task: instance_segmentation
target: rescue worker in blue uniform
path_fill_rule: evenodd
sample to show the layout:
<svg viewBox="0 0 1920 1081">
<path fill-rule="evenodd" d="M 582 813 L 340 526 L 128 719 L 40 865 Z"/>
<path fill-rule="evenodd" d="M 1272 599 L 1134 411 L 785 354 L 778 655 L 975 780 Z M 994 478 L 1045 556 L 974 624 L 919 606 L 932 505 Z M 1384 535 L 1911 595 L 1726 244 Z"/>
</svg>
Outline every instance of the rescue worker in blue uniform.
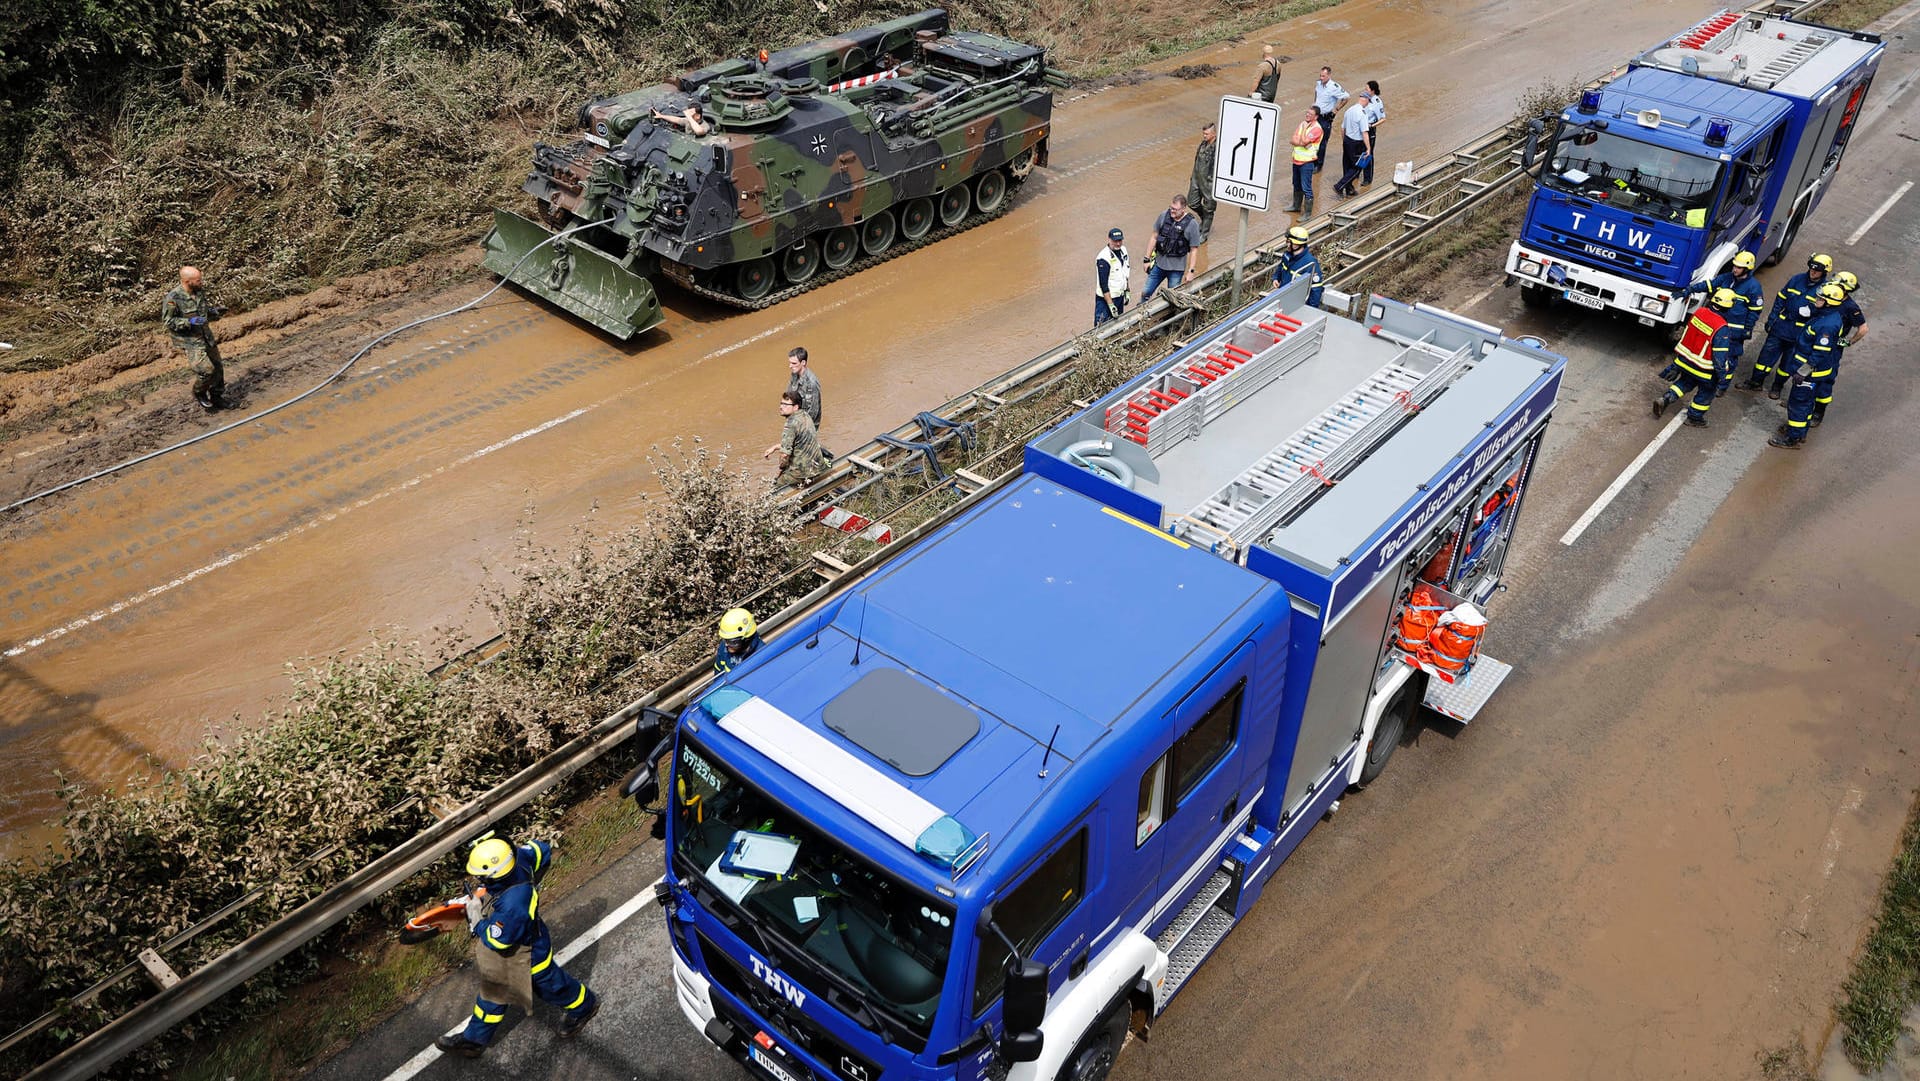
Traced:
<svg viewBox="0 0 1920 1081">
<path fill-rule="evenodd" d="M 549 929 L 538 915 L 538 885 L 552 862 L 551 845 L 537 840 L 517 846 L 502 838 L 487 837 L 473 847 L 466 867 L 478 881 L 468 898 L 468 922 L 476 943 L 476 966 L 483 982 L 471 1018 L 460 1033 L 438 1037 L 436 1046 L 441 1052 L 475 1059 L 486 1051 L 497 1025 L 503 1020 L 511 999 L 530 1009 L 530 992 L 565 1011 L 558 1029 L 561 1037 L 574 1037 L 599 1009 L 599 997 L 555 962 Z"/>
<path fill-rule="evenodd" d="M 717 636 L 718 640 L 713 667 L 717 674 L 726 674 L 750 657 L 763 643 L 757 632 L 757 624 L 750 612 L 742 608 L 734 608 L 724 614 L 719 624 Z"/>
<path fill-rule="evenodd" d="M 1828 255 L 1816 253 L 1809 257 L 1807 270 L 1792 277 L 1776 296 L 1767 324 L 1768 337 L 1762 348 L 1754 368 L 1742 385 L 1743 389 L 1759 390 L 1770 373 L 1782 382 L 1792 369 L 1791 356 L 1811 315 L 1813 295 L 1823 285 L 1832 269 L 1832 260 Z"/>
<path fill-rule="evenodd" d="M 1837 284 L 1829 283 L 1820 287 L 1811 301 L 1812 313 L 1790 360 L 1782 363 L 1786 371 L 1795 371 L 1800 364 L 1806 364 L 1816 392 L 1816 403 L 1830 403 L 1841 354 L 1842 317 L 1841 306 L 1845 299 L 1844 290 Z M 1785 374 L 1777 374 L 1769 392 L 1769 398 L 1780 399 L 1786 380 Z"/>
<path fill-rule="evenodd" d="M 1297 276 L 1304 276 L 1312 283 L 1308 295 L 1308 305 L 1318 308 L 1324 292 L 1322 267 L 1308 247 L 1309 234 L 1306 228 L 1296 225 L 1288 230 L 1283 251 L 1272 277 L 1275 287 L 1285 286 Z"/>
<path fill-rule="evenodd" d="M 1751 252 L 1741 251 L 1732 258 L 1728 269 L 1713 278 L 1702 291 L 1710 298 L 1720 289 L 1731 289 L 1739 300 L 1726 316 L 1729 323 L 1738 327 L 1738 334 L 1733 340 L 1731 358 L 1737 370 L 1745 344 L 1757 325 L 1765 304 L 1763 288 L 1753 274 L 1757 261 Z M 1677 377 L 1678 366 L 1670 363 L 1658 376 L 1666 382 Z M 1731 376 L 1716 386 L 1716 396 L 1722 396 L 1730 389 Z"/>
<path fill-rule="evenodd" d="M 1853 295 L 1859 284 L 1857 276 L 1847 270 L 1835 274 L 1834 284 L 1843 291 L 1845 297 L 1840 306 L 1842 331 L 1837 343 L 1843 348 L 1837 351 L 1834 378 L 1838 375 L 1847 347 L 1857 344 L 1866 336 L 1868 328 L 1863 310 Z M 1816 400 L 1810 422 L 1812 427 L 1821 426 L 1827 406 L 1831 404 L 1832 388 L 1829 384 L 1825 400 Z"/>
<path fill-rule="evenodd" d="M 1770 446 L 1788 449 L 1799 449 L 1806 440 L 1811 417 L 1815 404 L 1816 392 L 1814 384 L 1806 366 L 1802 365 L 1795 372 L 1793 385 L 1787 397 L 1787 419 L 1768 442 Z"/>
<path fill-rule="evenodd" d="M 1723 381 L 1730 381 L 1739 328 L 1730 320 L 1730 314 L 1741 300 L 1732 289 L 1717 289 L 1708 302 L 1690 315 L 1681 339 L 1676 346 L 1672 367 L 1678 372 L 1672 382 L 1653 402 L 1652 413 L 1657 419 L 1663 415 L 1668 405 L 1692 392 L 1686 424 L 1697 427 L 1707 427 L 1706 415 Z"/>
</svg>

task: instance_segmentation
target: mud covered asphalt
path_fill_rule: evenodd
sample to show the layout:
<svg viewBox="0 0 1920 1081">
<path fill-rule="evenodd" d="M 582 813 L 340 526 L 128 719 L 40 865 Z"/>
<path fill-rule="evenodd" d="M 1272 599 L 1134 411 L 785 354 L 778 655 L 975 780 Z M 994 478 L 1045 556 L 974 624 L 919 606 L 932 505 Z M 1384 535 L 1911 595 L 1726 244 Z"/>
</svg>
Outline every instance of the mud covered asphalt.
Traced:
<svg viewBox="0 0 1920 1081">
<path fill-rule="evenodd" d="M 1801 1039 L 1816 1048 L 1917 781 L 1920 582 L 1908 554 L 1920 529 L 1920 444 L 1909 361 L 1920 296 L 1910 283 L 1920 197 L 1909 197 L 1849 245 L 1899 177 L 1920 175 L 1913 44 L 1894 40 L 1842 178 L 1801 239 L 1861 275 L 1874 337 L 1849 357 L 1829 421 L 1799 453 L 1765 447 L 1778 407 L 1743 393 L 1715 404 L 1709 431 L 1680 430 L 1573 547 L 1558 537 L 1661 428 L 1646 414 L 1660 349 L 1634 328 L 1561 311 L 1524 311 L 1515 292 L 1464 282 L 1450 305 L 1569 355 L 1569 377 L 1486 648 L 1518 669 L 1478 722 L 1420 732 L 1372 790 L 1350 796 L 1276 876 L 1260 906 L 1120 1063 L 1120 1078 L 1722 1078 L 1754 1076 L 1757 1053 Z M 620 349 L 522 302 L 501 304 L 375 356 L 375 367 L 275 425 L 82 492 L 7 535 L 0 642 L 74 629 L 0 662 L 14 825 L 43 813 L 52 768 L 110 780 L 147 750 L 176 761 L 214 718 L 267 703 L 285 658 L 359 644 L 371 625 L 484 627 L 471 603 L 485 560 L 503 561 L 516 515 L 531 500 L 551 538 L 597 500 L 604 521 L 626 521 L 647 478 L 644 449 L 685 432 L 756 451 L 770 439 L 786 346 L 806 344 L 827 383 L 827 442 L 843 447 L 1034 353 L 1088 319 L 1083 267 L 1110 221 L 1138 236 L 1187 172 L 1192 133 L 1221 89 L 1240 91 L 1255 50 L 1230 46 L 1168 61 L 1225 63 L 1220 84 L 1156 79 L 1106 90 L 1062 107 L 1053 161 L 1004 219 L 765 313 L 731 316 L 669 293 L 667 333 L 637 350 Z M 1356 1 L 1281 30 L 1294 105 L 1323 58 L 1351 85 L 1378 71 L 1395 111 L 1387 157 L 1427 156 L 1486 129 L 1541 75 L 1596 71 L 1710 9 L 1643 2 L 1612 7 L 1605 26 L 1549 2 L 1418 5 Z M 608 999 L 590 1034 L 561 1045 L 541 1018 L 522 1022 L 486 1061 L 428 1064 L 419 1077 L 739 1077 L 677 1014 L 650 913 L 590 948 L 575 965 Z M 457 976 L 321 1070 L 324 1077 L 383 1077 L 464 1012 L 472 989 Z M 658 873 L 644 857 L 551 906 L 563 941 Z"/>
</svg>

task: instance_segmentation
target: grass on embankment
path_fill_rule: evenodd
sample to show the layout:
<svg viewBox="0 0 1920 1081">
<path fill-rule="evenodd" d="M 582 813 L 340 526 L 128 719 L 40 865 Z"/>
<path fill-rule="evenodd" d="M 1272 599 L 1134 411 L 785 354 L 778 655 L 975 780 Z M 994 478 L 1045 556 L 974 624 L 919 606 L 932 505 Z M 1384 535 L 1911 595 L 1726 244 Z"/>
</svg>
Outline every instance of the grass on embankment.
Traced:
<svg viewBox="0 0 1920 1081">
<path fill-rule="evenodd" d="M 1842 1045 L 1850 1061 L 1867 1073 L 1886 1064 L 1903 1032 L 1904 1019 L 1911 1006 L 1920 999 L 1920 802 L 1916 803 L 1903 833 L 1900 848 L 1882 890 L 1880 913 L 1844 986 L 1838 1015 L 1845 1028 Z"/>
</svg>

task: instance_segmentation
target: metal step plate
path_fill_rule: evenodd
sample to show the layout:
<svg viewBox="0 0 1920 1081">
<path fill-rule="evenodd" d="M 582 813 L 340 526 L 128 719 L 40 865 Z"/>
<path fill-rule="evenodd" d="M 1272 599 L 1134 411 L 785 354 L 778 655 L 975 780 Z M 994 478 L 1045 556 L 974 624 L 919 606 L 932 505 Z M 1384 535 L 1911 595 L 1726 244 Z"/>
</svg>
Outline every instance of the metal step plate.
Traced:
<svg viewBox="0 0 1920 1081">
<path fill-rule="evenodd" d="M 1163 1010 L 1179 989 L 1237 922 L 1231 914 L 1219 908 L 1208 908 L 1169 957 L 1167 971 L 1162 983 L 1160 1006 Z"/>
<path fill-rule="evenodd" d="M 1466 676 L 1450 684 L 1434 679 L 1429 681 L 1423 702 L 1428 708 L 1463 723 L 1470 722 L 1498 688 L 1512 670 L 1512 666 L 1483 654 L 1476 661 Z"/>
<path fill-rule="evenodd" d="M 1223 868 L 1215 871 L 1201 889 L 1183 908 L 1176 917 L 1158 936 L 1157 945 L 1161 951 L 1171 954 L 1177 952 L 1183 939 L 1208 910 L 1225 894 L 1232 884 L 1233 875 Z"/>
</svg>

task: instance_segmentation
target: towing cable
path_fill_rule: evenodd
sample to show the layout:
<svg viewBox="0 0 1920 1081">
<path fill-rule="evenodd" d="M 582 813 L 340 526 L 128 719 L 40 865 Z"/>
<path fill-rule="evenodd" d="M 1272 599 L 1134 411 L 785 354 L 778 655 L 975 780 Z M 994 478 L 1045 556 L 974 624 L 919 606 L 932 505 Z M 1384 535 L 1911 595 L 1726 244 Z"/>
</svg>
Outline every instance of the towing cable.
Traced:
<svg viewBox="0 0 1920 1081">
<path fill-rule="evenodd" d="M 473 309 L 498 292 L 529 258 L 543 247 L 582 231 L 610 224 L 617 219 L 609 217 L 598 221 L 579 225 L 551 235 L 531 248 L 491 287 L 477 297 L 451 309 L 417 319 L 381 334 L 369 341 L 338 369 L 321 382 L 293 397 L 264 410 L 173 444 L 149 452 L 25 497 L 0 508 L 0 515 L 12 512 L 40 500 L 108 476 L 131 467 L 227 433 L 299 403 L 339 380 L 373 349 L 406 331 Z"/>
</svg>

